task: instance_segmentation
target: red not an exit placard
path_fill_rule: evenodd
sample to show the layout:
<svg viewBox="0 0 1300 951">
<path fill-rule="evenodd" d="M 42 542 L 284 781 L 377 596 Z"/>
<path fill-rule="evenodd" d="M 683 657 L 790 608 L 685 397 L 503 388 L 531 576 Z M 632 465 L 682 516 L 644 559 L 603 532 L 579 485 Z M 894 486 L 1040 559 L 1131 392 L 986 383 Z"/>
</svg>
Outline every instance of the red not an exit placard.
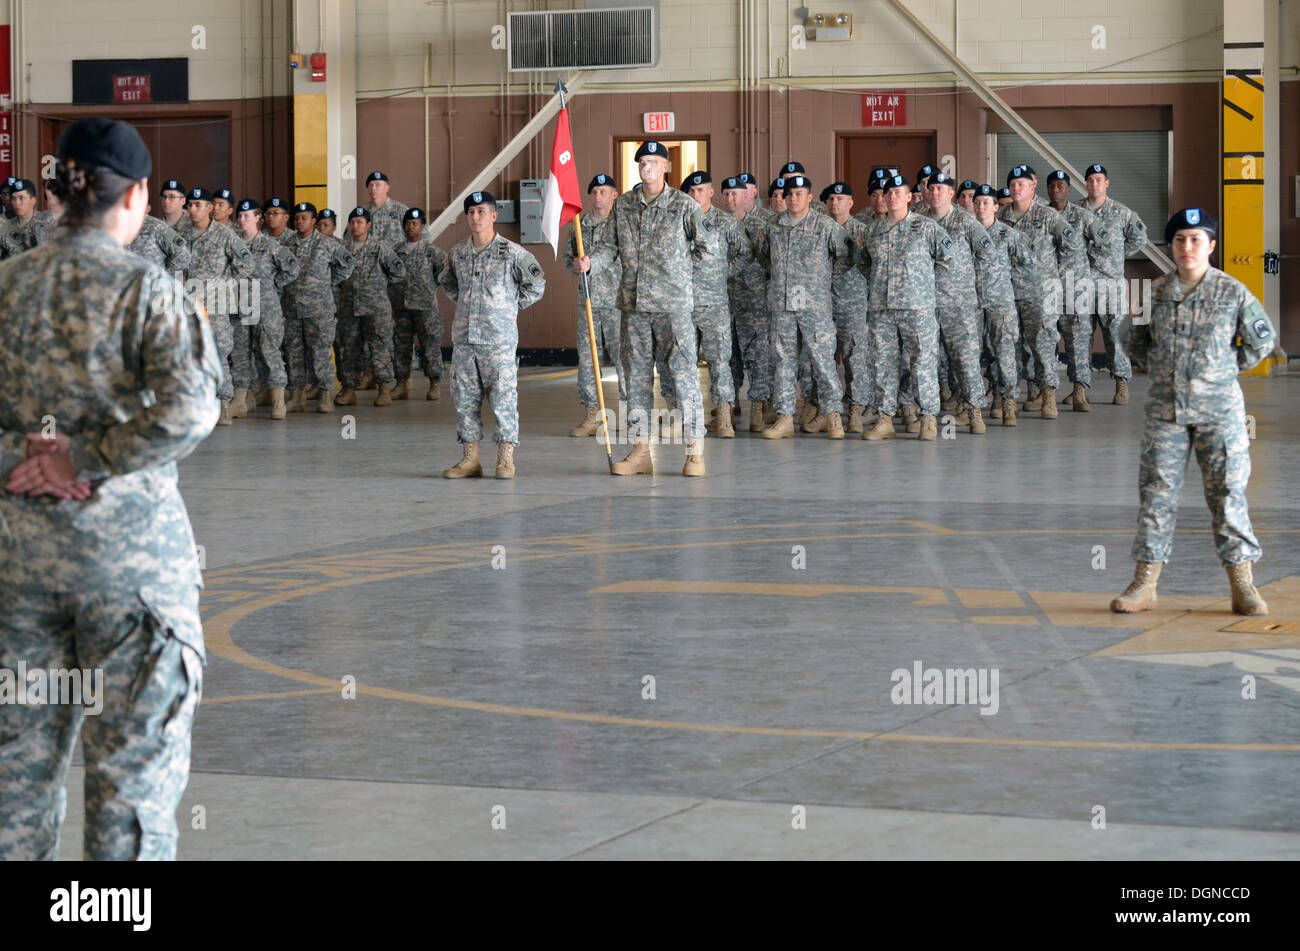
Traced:
<svg viewBox="0 0 1300 951">
<path fill-rule="evenodd" d="M 114 74 L 113 79 L 113 100 L 115 104 L 130 104 L 151 103 L 151 76 L 147 74 Z"/>
<path fill-rule="evenodd" d="M 906 113 L 907 97 L 904 92 L 895 90 L 862 94 L 862 123 L 864 127 L 873 127 L 885 126 L 890 127 L 903 126 L 907 124 Z"/>
</svg>

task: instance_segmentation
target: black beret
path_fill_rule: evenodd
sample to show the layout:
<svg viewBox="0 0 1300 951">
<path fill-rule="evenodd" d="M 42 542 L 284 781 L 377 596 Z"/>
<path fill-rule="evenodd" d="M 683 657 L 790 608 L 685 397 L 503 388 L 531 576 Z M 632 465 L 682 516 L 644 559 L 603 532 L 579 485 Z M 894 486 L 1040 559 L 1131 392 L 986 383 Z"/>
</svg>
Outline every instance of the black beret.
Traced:
<svg viewBox="0 0 1300 951">
<path fill-rule="evenodd" d="M 403 216 L 403 223 L 410 221 L 424 221 L 425 217 L 424 213 L 419 207 L 412 207 L 407 210 Z"/>
<path fill-rule="evenodd" d="M 660 143 L 656 141 L 648 141 L 641 144 L 635 154 L 634 161 L 639 162 L 646 155 L 656 156 L 668 160 L 668 150 Z"/>
<path fill-rule="evenodd" d="M 214 193 L 213 198 L 216 199 L 221 199 L 233 203 L 233 192 L 227 187 L 220 189 Z"/>
<path fill-rule="evenodd" d="M 318 216 L 318 220 L 337 220 L 337 213 L 332 209 L 328 208 L 320 209 Z"/>
<path fill-rule="evenodd" d="M 681 186 L 681 191 L 687 191 L 691 188 L 702 185 L 712 183 L 711 174 L 707 171 L 698 171 L 686 177 Z"/>
<path fill-rule="evenodd" d="M 2 187 L 11 189 L 17 180 L 14 176 L 8 176 L 5 183 Z"/>
<path fill-rule="evenodd" d="M 769 198 L 778 191 L 783 191 L 785 187 L 785 179 L 782 177 L 776 177 L 769 187 L 768 194 Z"/>
<path fill-rule="evenodd" d="M 730 177 L 723 180 L 722 191 L 733 190 L 747 190 L 747 184 L 742 181 L 741 177 Z"/>
<path fill-rule="evenodd" d="M 1016 179 L 1033 179 L 1033 171 L 1026 165 L 1017 165 L 1010 170 L 1007 176 L 1007 185 L 1009 186 L 1010 182 Z"/>
<path fill-rule="evenodd" d="M 389 180 L 385 173 L 381 171 L 373 171 L 367 176 L 366 183 L 367 185 L 372 182 L 377 181 L 381 181 L 388 182 Z"/>
<path fill-rule="evenodd" d="M 34 196 L 36 195 L 36 187 L 32 181 L 21 178 L 17 178 L 13 180 L 12 190 L 15 194 L 21 191 L 25 191 Z"/>
<path fill-rule="evenodd" d="M 753 185 L 757 188 L 757 181 L 752 173 L 742 172 L 737 177 L 742 185 L 745 186 Z"/>
<path fill-rule="evenodd" d="M 360 218 L 370 222 L 371 218 L 371 213 L 363 206 L 356 206 L 349 215 L 349 222 L 354 219 Z"/>
<path fill-rule="evenodd" d="M 841 181 L 837 181 L 828 186 L 827 194 L 834 194 L 852 196 L 853 192 L 851 186 L 847 183 Z"/>
<path fill-rule="evenodd" d="M 879 178 L 873 174 L 869 181 L 868 190 L 868 196 L 876 191 L 884 191 L 888 177 L 883 175 Z"/>
<path fill-rule="evenodd" d="M 908 183 L 905 177 L 901 175 L 896 175 L 882 180 L 882 187 L 886 190 L 900 187 L 904 188 L 908 188 Z"/>
<path fill-rule="evenodd" d="M 60 136 L 56 151 L 59 158 L 75 160 L 79 165 L 91 169 L 104 168 L 132 180 L 146 178 L 152 171 L 152 158 L 138 132 L 128 123 L 101 117 L 88 117 L 76 121 L 67 127 Z"/>
<path fill-rule="evenodd" d="M 1108 173 L 1104 166 L 1097 164 L 1093 164 L 1087 168 L 1084 174 L 1085 179 L 1094 174 L 1100 174 L 1108 178 Z"/>
<path fill-rule="evenodd" d="M 170 191 L 176 192 L 183 196 L 185 195 L 185 190 L 181 182 L 175 179 L 167 179 L 163 184 L 160 190 L 160 194 L 164 194 Z"/>
<path fill-rule="evenodd" d="M 932 174 L 927 181 L 927 185 L 943 184 L 953 188 L 956 187 L 953 179 L 945 173 L 939 171 Z"/>
<path fill-rule="evenodd" d="M 1177 231 L 1191 229 L 1200 229 L 1205 231 L 1212 237 L 1217 236 L 1217 221 L 1210 213 L 1200 208 L 1187 208 L 1179 211 L 1170 219 L 1165 228 L 1164 233 L 1166 243 L 1172 243 L 1173 238 Z"/>
<path fill-rule="evenodd" d="M 1005 187 L 998 190 L 998 194 L 999 198 L 1010 198 L 1011 194 L 1009 188 Z"/>
<path fill-rule="evenodd" d="M 918 183 L 927 179 L 938 170 L 931 164 L 926 163 L 918 172 L 917 177 Z"/>
<path fill-rule="evenodd" d="M 890 177 L 889 171 L 883 167 L 876 167 L 871 170 L 870 178 L 874 180 L 883 180 Z"/>
<path fill-rule="evenodd" d="M 788 194 L 792 190 L 796 188 L 802 188 L 810 190 L 813 186 L 811 180 L 804 175 L 800 174 L 795 174 L 784 179 L 784 193 Z"/>
<path fill-rule="evenodd" d="M 828 185 L 822 189 L 818 196 L 818 200 L 824 204 L 831 192 L 831 186 Z"/>
<path fill-rule="evenodd" d="M 781 172 L 782 176 L 790 176 L 796 174 L 805 174 L 805 167 L 799 161 L 790 161 L 783 166 Z"/>
<path fill-rule="evenodd" d="M 973 180 L 967 179 L 962 181 L 958 189 L 959 192 L 963 191 L 976 189 L 977 185 Z"/>
<path fill-rule="evenodd" d="M 188 201 L 201 201 L 212 202 L 212 194 L 208 189 L 200 187 L 196 187 L 189 190 L 186 197 Z"/>
<path fill-rule="evenodd" d="M 1049 182 L 1056 181 L 1063 181 L 1068 184 L 1070 181 L 1068 174 L 1063 170 L 1053 170 L 1048 176 L 1046 180 Z"/>
<path fill-rule="evenodd" d="M 600 173 L 593 177 L 586 192 L 590 194 L 596 186 L 600 186 L 611 187 L 617 190 L 617 185 L 615 179 L 611 176 L 604 173 Z"/>
<path fill-rule="evenodd" d="M 466 213 L 472 208 L 479 205 L 489 205 L 496 206 L 496 200 L 491 193 L 484 191 L 478 191 L 471 194 L 465 198 L 463 205 L 463 209 Z"/>
<path fill-rule="evenodd" d="M 976 197 L 991 197 L 996 200 L 999 197 L 998 190 L 988 184 L 982 184 L 974 188 Z"/>
<path fill-rule="evenodd" d="M 314 217 L 317 213 L 317 210 L 313 203 L 305 202 L 299 202 L 293 209 L 295 213 L 302 212 L 310 212 Z"/>
<path fill-rule="evenodd" d="M 248 211 L 260 211 L 261 207 L 257 201 L 250 199 L 240 201 L 237 207 L 237 212 L 241 213 Z"/>
<path fill-rule="evenodd" d="M 287 211 L 285 203 L 280 197 L 270 197 L 265 204 L 265 209 L 278 209 Z"/>
</svg>

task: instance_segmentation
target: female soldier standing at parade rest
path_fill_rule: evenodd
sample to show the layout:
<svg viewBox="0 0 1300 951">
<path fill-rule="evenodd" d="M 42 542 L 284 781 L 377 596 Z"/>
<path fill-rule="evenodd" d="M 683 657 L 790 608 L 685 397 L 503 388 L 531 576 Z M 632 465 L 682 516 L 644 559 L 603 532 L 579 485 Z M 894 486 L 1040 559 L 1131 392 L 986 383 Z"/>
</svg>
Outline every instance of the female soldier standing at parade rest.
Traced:
<svg viewBox="0 0 1300 951">
<path fill-rule="evenodd" d="M 85 858 L 90 859 L 173 859 L 177 848 L 175 812 L 189 776 L 191 725 L 200 694 L 204 645 L 197 606 L 201 579 L 192 530 L 177 485 L 177 465 L 210 433 L 219 415 L 216 389 L 223 369 L 207 321 L 186 304 L 181 285 L 158 266 L 125 251 L 145 217 L 151 159 L 137 132 L 125 123 L 93 117 L 70 124 L 59 140 L 55 189 L 67 210 L 51 241 L 0 267 L 0 507 L 0 667 L 63 674 L 79 677 L 83 688 L 36 703 L 0 703 L 0 859 L 54 859 L 66 807 L 65 777 L 79 733 L 85 758 Z"/>
</svg>

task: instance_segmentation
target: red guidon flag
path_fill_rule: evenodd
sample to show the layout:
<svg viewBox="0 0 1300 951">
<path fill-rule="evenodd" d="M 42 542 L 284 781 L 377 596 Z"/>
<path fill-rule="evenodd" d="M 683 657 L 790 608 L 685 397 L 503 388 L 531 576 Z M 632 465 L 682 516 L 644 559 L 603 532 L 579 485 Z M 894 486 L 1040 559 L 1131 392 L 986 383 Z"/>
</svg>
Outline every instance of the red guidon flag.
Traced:
<svg viewBox="0 0 1300 951">
<path fill-rule="evenodd" d="M 554 253 L 558 255 L 559 229 L 582 211 L 581 192 L 573 154 L 568 113 L 566 107 L 559 112 L 549 176 L 544 189 L 542 216 L 542 233 L 550 242 Z"/>
</svg>

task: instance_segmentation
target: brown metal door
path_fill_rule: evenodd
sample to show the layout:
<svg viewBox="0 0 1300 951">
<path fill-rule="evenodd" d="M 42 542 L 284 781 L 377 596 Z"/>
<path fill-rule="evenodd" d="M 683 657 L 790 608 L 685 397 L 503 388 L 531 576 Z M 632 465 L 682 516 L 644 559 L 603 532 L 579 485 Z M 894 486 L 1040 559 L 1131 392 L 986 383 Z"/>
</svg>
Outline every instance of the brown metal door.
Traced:
<svg viewBox="0 0 1300 951">
<path fill-rule="evenodd" d="M 873 167 L 895 167 L 907 180 L 910 185 L 915 184 L 915 173 L 924 165 L 937 163 L 934 131 L 917 132 L 861 132 L 837 134 L 837 156 L 836 163 L 837 179 L 845 181 L 853 188 L 855 199 L 854 206 L 855 212 L 865 207 L 869 175 Z"/>
</svg>

